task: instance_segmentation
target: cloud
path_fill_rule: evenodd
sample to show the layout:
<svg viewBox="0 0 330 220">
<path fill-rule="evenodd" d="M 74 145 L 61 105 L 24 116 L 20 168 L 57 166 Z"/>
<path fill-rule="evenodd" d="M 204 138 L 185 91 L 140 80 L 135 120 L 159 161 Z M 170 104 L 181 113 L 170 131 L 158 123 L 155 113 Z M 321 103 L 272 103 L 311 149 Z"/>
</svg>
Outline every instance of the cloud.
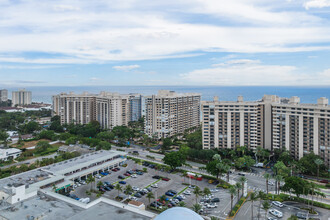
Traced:
<svg viewBox="0 0 330 220">
<path fill-rule="evenodd" d="M 114 69 L 124 71 L 129 71 L 131 70 L 140 68 L 140 66 L 138 65 L 123 65 L 121 66 L 113 66 Z"/>
<path fill-rule="evenodd" d="M 299 72 L 296 66 L 276 65 L 269 65 L 261 63 L 259 60 L 243 60 L 232 60 L 225 63 L 221 63 L 211 68 L 194 70 L 185 74 L 181 74 L 181 78 L 188 81 L 190 83 L 197 83 L 203 85 L 260 85 L 264 86 L 279 85 L 329 85 L 330 81 L 330 69 L 323 72 L 314 74 L 307 74 Z"/>
<path fill-rule="evenodd" d="M 45 81 L 31 80 L 15 80 L 15 83 L 22 84 L 40 84 L 45 83 Z"/>
<path fill-rule="evenodd" d="M 105 63 L 115 61 L 135 61 L 197 56 L 207 52 L 232 52 L 247 53 L 316 51 L 329 49 L 330 40 L 330 28 L 326 18 L 302 9 L 287 7 L 288 3 L 275 0 L 262 1 L 258 0 L 237 0 L 233 1 L 223 0 L 174 0 L 149 2 L 150 0 L 132 1 L 110 0 L 90 1 L 58 0 L 54 6 L 53 1 L 46 0 L 41 4 L 33 0 L 23 1 L 4 1 L 0 8 L 0 33 L 0 61 L 5 62 L 30 63 L 61 63 L 76 64 Z M 40 57 L 22 56 L 26 52 L 32 51 L 53 54 L 63 54 L 63 57 L 44 56 Z"/>
<path fill-rule="evenodd" d="M 307 9 L 314 8 L 319 8 L 330 7 L 330 0 L 311 0 L 309 1 L 308 1 L 304 3 L 304 7 Z"/>
</svg>

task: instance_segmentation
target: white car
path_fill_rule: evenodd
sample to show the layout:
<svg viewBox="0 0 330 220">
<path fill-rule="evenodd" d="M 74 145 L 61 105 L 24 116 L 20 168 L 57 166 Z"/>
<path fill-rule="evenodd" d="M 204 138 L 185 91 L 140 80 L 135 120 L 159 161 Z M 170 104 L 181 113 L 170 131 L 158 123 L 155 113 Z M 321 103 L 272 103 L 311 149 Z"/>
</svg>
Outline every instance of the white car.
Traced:
<svg viewBox="0 0 330 220">
<path fill-rule="evenodd" d="M 268 186 L 269 185 L 273 186 L 274 184 L 274 182 L 268 182 Z"/>
<path fill-rule="evenodd" d="M 191 192 L 190 191 L 186 191 L 182 194 L 189 195 L 191 195 Z"/>
<path fill-rule="evenodd" d="M 283 213 L 278 210 L 274 209 L 270 209 L 272 210 L 269 210 L 269 213 L 275 216 L 280 218 L 283 217 Z"/>
<path fill-rule="evenodd" d="M 206 206 L 209 208 L 216 208 L 217 206 L 217 204 L 213 203 L 209 204 Z"/>
<path fill-rule="evenodd" d="M 132 188 L 134 191 L 138 191 L 141 190 L 137 187 L 133 186 Z"/>
<path fill-rule="evenodd" d="M 197 187 L 194 185 L 189 185 L 189 188 L 195 189 Z"/>
<path fill-rule="evenodd" d="M 272 204 L 278 207 L 283 207 L 284 206 L 283 203 L 282 203 L 278 201 L 273 201 Z"/>
<path fill-rule="evenodd" d="M 269 220 L 276 220 L 278 219 L 271 217 L 266 218 Z"/>
<path fill-rule="evenodd" d="M 151 187 L 156 188 L 158 188 L 158 184 L 152 184 Z"/>
<path fill-rule="evenodd" d="M 130 176 L 133 178 L 137 178 L 137 176 L 138 175 L 134 174 Z"/>
</svg>

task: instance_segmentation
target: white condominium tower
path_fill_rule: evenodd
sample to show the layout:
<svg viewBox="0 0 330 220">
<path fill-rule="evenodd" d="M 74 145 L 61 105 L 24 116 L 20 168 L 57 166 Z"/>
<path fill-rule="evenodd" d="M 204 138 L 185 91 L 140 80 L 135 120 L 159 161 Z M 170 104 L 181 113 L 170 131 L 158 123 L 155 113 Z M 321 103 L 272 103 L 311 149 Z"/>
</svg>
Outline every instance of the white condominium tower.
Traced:
<svg viewBox="0 0 330 220">
<path fill-rule="evenodd" d="M 330 163 L 329 157 L 330 153 L 330 108 L 328 105 L 328 99 L 324 98 L 318 99 L 317 104 L 302 104 L 297 96 L 289 99 L 283 98 L 273 95 L 266 95 L 259 101 L 243 101 L 243 97 L 240 96 L 236 102 L 220 101 L 216 98 L 212 101 L 206 101 L 202 102 L 202 111 L 203 149 L 222 148 L 233 148 L 237 146 L 246 146 L 253 149 L 259 146 L 269 150 L 278 149 L 287 149 L 297 160 L 311 152 L 321 156 L 324 160 L 326 164 Z"/>
<path fill-rule="evenodd" d="M 4 102 L 8 101 L 8 90 L 4 89 L 3 89 L 1 90 L 0 91 L 0 102 Z"/>
<path fill-rule="evenodd" d="M 102 92 L 99 94 L 90 94 L 86 92 L 82 94 L 66 93 L 62 93 L 58 95 L 53 96 L 53 110 L 55 115 L 59 115 L 61 119 L 61 124 L 69 123 L 86 124 L 94 120 L 98 121 L 103 129 L 111 129 L 115 126 L 128 125 L 128 123 L 131 119 L 130 117 L 133 113 L 136 118 L 140 118 L 142 110 L 139 110 L 137 107 L 132 110 L 130 107 L 131 100 L 135 100 L 137 96 L 142 98 L 142 96 L 133 94 L 127 95 L 122 95 L 118 93 Z M 137 113 L 133 111 L 138 111 Z"/>
<path fill-rule="evenodd" d="M 24 89 L 22 89 L 18 91 L 13 91 L 12 94 L 12 106 L 19 105 L 19 106 L 24 105 L 28 105 L 32 103 L 32 93 L 31 91 L 27 91 Z"/>
<path fill-rule="evenodd" d="M 172 136 L 176 134 L 183 133 L 187 129 L 201 125 L 200 124 L 200 101 L 201 97 L 200 94 L 192 93 L 186 93 L 182 94 L 174 92 L 175 91 L 159 90 L 158 95 L 154 95 L 145 97 L 145 132 L 150 136 L 157 135 L 158 138 L 164 138 Z"/>
</svg>

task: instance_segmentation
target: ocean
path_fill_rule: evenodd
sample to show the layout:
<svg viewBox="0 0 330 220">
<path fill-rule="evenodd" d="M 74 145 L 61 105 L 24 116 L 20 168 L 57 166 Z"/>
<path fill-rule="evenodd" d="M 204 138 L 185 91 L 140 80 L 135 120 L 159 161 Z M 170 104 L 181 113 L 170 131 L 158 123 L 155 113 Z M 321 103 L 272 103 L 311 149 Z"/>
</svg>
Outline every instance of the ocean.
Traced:
<svg viewBox="0 0 330 220">
<path fill-rule="evenodd" d="M 237 100 L 237 96 L 242 95 L 246 101 L 253 101 L 261 99 L 264 94 L 268 94 L 277 95 L 281 97 L 287 97 L 296 96 L 300 97 L 301 103 L 316 103 L 318 98 L 323 97 L 330 98 L 330 87 L 307 87 L 273 86 L 74 86 L 70 87 L 56 86 L 50 86 L 46 87 L 26 87 L 26 90 L 32 91 L 33 102 L 38 102 L 51 103 L 51 96 L 63 92 L 68 92 L 72 91 L 76 93 L 80 93 L 86 91 L 92 93 L 98 93 L 101 91 L 106 91 L 122 93 L 139 93 L 146 95 L 156 94 L 158 90 L 172 90 L 178 92 L 191 92 L 200 93 L 202 96 L 202 100 L 212 100 L 214 96 L 218 96 L 219 100 L 228 101 L 233 101 Z M 11 97 L 11 90 L 17 90 L 17 88 L 7 88 Z"/>
</svg>

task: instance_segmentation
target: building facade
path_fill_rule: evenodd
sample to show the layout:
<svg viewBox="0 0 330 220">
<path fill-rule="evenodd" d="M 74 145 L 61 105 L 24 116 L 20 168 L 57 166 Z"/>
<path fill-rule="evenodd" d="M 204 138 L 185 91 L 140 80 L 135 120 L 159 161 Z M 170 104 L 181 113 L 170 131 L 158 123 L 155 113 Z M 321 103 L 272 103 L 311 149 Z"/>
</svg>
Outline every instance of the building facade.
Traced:
<svg viewBox="0 0 330 220">
<path fill-rule="evenodd" d="M 12 106 L 13 106 L 20 105 L 18 106 L 28 105 L 32 103 L 32 93 L 31 91 L 27 91 L 24 89 L 17 91 L 13 91 L 12 94 Z"/>
<path fill-rule="evenodd" d="M 324 98 L 318 99 L 317 104 L 301 104 L 299 97 L 285 98 L 280 98 L 274 95 L 265 95 L 260 101 L 250 102 L 243 101 L 243 97 L 239 97 L 237 102 L 230 102 L 220 101 L 216 98 L 212 101 L 206 101 L 202 102 L 203 149 L 224 148 L 233 148 L 237 146 L 246 146 L 251 149 L 255 149 L 258 146 L 271 150 L 278 149 L 286 149 L 297 159 L 301 158 L 306 154 L 313 152 L 323 158 L 326 164 L 330 164 L 330 108 L 328 105 L 328 99 Z"/>
<path fill-rule="evenodd" d="M 102 92 L 99 94 L 90 94 L 86 92 L 82 94 L 66 93 L 62 93 L 58 95 L 53 96 L 53 111 L 54 115 L 59 115 L 61 119 L 61 124 L 70 123 L 83 124 L 87 124 L 92 121 L 95 120 L 99 122 L 102 128 L 107 129 L 111 129 L 116 126 L 127 125 L 132 119 L 132 112 L 136 118 L 140 118 L 142 110 L 135 110 L 137 109 L 131 110 L 131 100 L 137 99 L 135 95 L 123 95 L 118 93 Z M 135 111 L 139 112 L 135 114 Z"/>
<path fill-rule="evenodd" d="M 173 92 L 175 91 L 159 90 L 158 95 L 154 95 L 145 97 L 145 133 L 151 136 L 156 136 L 159 138 L 164 138 L 174 136 L 172 135 L 183 133 L 187 129 L 194 127 L 200 126 L 200 101 L 201 97 L 200 94 L 190 93 L 180 94 Z"/>
<path fill-rule="evenodd" d="M 8 90 L 4 89 L 3 89 L 1 90 L 0 91 L 0 102 L 4 102 L 8 101 Z"/>
</svg>

